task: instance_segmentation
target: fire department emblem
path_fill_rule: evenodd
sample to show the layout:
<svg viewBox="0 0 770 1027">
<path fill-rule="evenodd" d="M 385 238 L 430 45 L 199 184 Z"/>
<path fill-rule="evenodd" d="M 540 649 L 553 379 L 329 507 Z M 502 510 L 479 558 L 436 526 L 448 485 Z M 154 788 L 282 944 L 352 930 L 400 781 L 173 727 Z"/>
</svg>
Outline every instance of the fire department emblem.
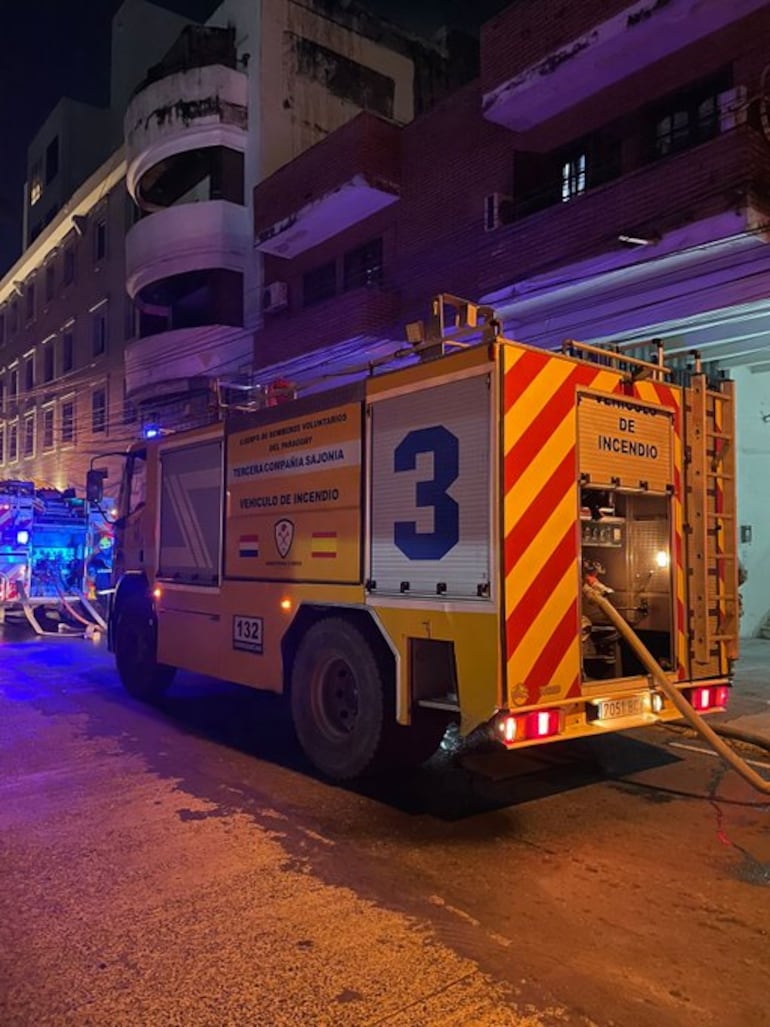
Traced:
<svg viewBox="0 0 770 1027">
<path fill-rule="evenodd" d="M 292 545 L 294 536 L 294 526 L 293 521 L 283 518 L 274 523 L 274 536 L 277 550 L 282 559 L 288 555 Z"/>
</svg>

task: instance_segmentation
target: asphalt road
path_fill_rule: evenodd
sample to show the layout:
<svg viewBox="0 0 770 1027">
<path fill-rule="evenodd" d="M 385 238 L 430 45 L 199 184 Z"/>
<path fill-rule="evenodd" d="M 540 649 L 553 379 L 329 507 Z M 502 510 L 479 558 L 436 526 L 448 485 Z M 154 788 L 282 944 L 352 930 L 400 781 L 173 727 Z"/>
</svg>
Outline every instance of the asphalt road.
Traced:
<svg viewBox="0 0 770 1027">
<path fill-rule="evenodd" d="M 533 750 L 527 755 L 480 763 L 472 754 L 463 766 L 448 752 L 414 775 L 355 789 L 334 787 L 314 776 L 298 753 L 282 705 L 273 698 L 182 673 L 161 707 L 144 707 L 121 692 L 105 645 L 70 639 L 35 640 L 7 629 L 0 643 L 0 1026 L 93 1025 L 100 1027 L 285 1027 L 484 1027 L 565 1024 L 629 1027 L 758 1027 L 770 1023 L 770 805 L 693 741 L 669 728 Z M 749 645 L 737 686 L 735 715 L 747 726 L 770 735 L 770 642 Z"/>
</svg>

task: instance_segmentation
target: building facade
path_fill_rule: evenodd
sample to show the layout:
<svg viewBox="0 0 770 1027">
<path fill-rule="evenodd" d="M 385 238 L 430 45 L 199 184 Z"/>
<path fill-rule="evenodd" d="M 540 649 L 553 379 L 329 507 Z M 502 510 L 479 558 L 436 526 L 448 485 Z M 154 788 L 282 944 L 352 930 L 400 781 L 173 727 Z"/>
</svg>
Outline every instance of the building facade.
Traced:
<svg viewBox="0 0 770 1027">
<path fill-rule="evenodd" d="M 770 252 L 767 247 L 770 194 L 770 99 L 765 41 L 770 30 L 770 10 L 762 0 L 637 2 L 586 0 L 566 7 L 555 0 L 525 0 L 509 7 L 482 29 L 480 76 L 413 123 L 395 129 L 384 122 L 359 118 L 259 184 L 254 192 L 255 245 L 265 253 L 265 275 L 283 304 L 270 310 L 255 338 L 255 363 L 266 379 L 303 374 L 319 380 L 403 345 L 403 324 L 426 314 L 431 296 L 445 291 L 494 306 L 509 336 L 539 346 L 559 346 L 564 339 L 639 344 L 662 338 L 670 362 L 686 364 L 695 349 L 712 369 L 730 371 L 743 391 L 739 407 L 739 494 L 743 561 L 749 568 L 743 628 L 754 634 L 770 610 L 764 582 L 770 573 L 770 532 L 764 528 L 765 495 L 755 489 L 757 464 L 766 465 L 769 394 L 762 373 L 770 369 Z"/>
<path fill-rule="evenodd" d="M 412 39 L 350 5 L 273 0 L 225 0 L 204 27 L 188 27 L 135 91 L 125 115 L 127 188 L 141 215 L 126 239 L 128 293 L 140 311 L 140 337 L 126 348 L 127 389 L 143 420 L 176 429 L 210 419 L 216 379 L 251 375 L 253 336 L 265 314 L 285 306 L 282 290 L 264 277 L 262 251 L 253 249 L 254 185 L 366 112 L 394 126 L 406 123 L 475 68 L 474 51 L 457 37 L 452 54 Z"/>
</svg>

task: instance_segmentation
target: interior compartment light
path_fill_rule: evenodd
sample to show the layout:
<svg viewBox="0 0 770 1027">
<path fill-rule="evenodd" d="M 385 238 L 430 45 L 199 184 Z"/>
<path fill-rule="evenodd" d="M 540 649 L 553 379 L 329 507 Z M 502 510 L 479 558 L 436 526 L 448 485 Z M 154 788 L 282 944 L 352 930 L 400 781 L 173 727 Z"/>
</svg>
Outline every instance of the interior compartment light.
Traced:
<svg viewBox="0 0 770 1027">
<path fill-rule="evenodd" d="M 666 569 L 669 565 L 669 554 L 665 550 L 656 551 L 655 560 L 656 566 L 661 569 Z"/>
</svg>

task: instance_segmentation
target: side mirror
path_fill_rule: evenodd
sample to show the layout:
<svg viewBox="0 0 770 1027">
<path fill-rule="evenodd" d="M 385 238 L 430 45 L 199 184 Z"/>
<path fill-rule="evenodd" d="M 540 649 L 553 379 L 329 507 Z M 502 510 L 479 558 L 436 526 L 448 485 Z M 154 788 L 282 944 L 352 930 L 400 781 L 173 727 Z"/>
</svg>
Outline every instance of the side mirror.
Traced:
<svg viewBox="0 0 770 1027">
<path fill-rule="evenodd" d="M 87 471 L 86 482 L 86 501 L 93 504 L 99 504 L 103 498 L 103 482 L 108 473 L 102 469 L 91 469 Z"/>
</svg>

